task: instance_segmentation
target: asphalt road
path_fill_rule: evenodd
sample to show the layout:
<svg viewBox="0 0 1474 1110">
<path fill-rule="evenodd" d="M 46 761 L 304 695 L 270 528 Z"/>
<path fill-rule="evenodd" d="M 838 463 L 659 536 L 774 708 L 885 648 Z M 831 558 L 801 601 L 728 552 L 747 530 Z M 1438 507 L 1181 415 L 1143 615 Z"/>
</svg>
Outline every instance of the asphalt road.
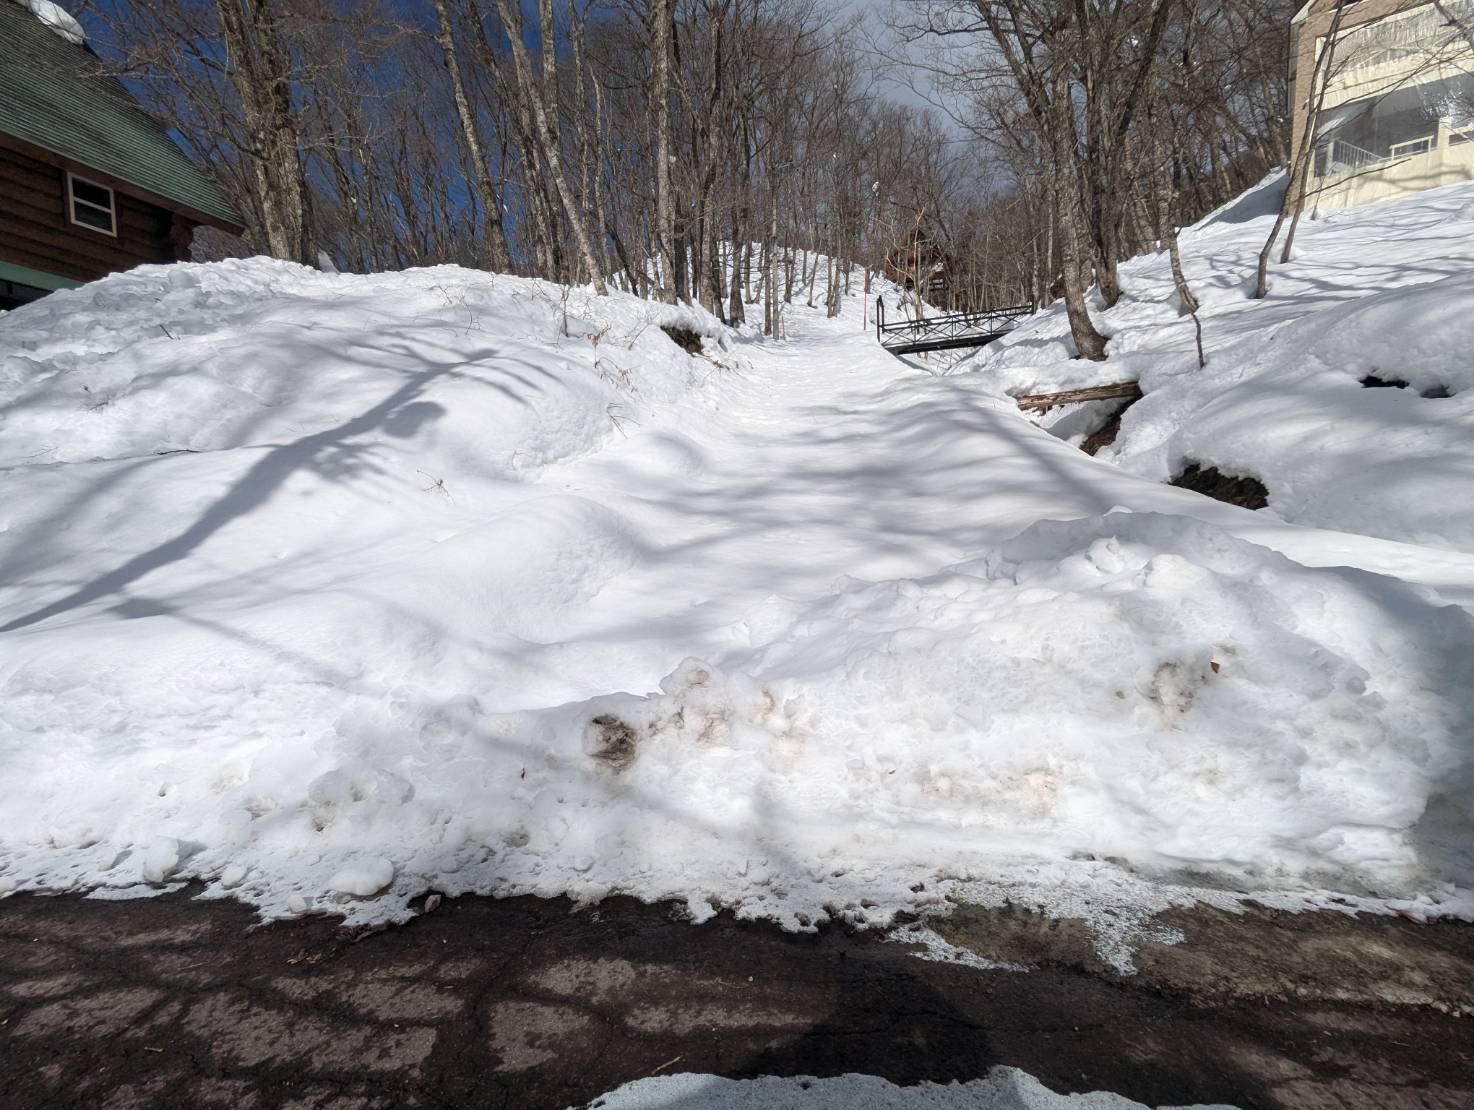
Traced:
<svg viewBox="0 0 1474 1110">
<path fill-rule="evenodd" d="M 1123 978 L 1099 962 L 1082 928 L 1014 909 L 963 908 L 938 928 L 953 943 L 1033 971 L 986 970 L 918 959 L 907 946 L 833 928 L 803 936 L 724 917 L 693 927 L 672 908 L 618 898 L 579 912 L 563 900 L 461 898 L 447 901 L 407 926 L 355 938 L 322 917 L 255 928 L 251 910 L 229 902 L 193 902 L 182 892 L 134 902 L 16 895 L 0 903 L 0 1106 L 9 1107 L 572 1107 L 639 1076 L 691 1071 L 732 1076 L 868 1073 L 900 1083 L 976 1078 L 998 1063 L 1020 1067 L 1057 1091 L 1110 1090 L 1151 1105 L 1220 1102 L 1246 1107 L 1468 1110 L 1474 1095 L 1474 926 L 1328 914 L 1174 912 L 1169 921 L 1187 935 L 1181 945 L 1148 944 L 1137 954 L 1138 974 Z"/>
</svg>

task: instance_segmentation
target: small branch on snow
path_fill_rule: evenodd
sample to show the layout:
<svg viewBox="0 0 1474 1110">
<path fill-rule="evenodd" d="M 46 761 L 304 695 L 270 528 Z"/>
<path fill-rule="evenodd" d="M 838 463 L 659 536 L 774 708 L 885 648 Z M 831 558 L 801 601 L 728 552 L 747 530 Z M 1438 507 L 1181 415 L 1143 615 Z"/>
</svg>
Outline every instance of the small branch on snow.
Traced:
<svg viewBox="0 0 1474 1110">
<path fill-rule="evenodd" d="M 606 408 L 606 412 L 614 426 L 622 435 L 628 435 L 625 432 L 621 422 L 626 422 L 639 426 L 640 422 L 626 415 L 621 415 L 613 410 L 624 407 L 616 403 L 612 403 Z"/>
<path fill-rule="evenodd" d="M 444 485 L 444 479 L 435 477 L 422 470 L 417 468 L 416 472 L 429 480 L 432 484 L 422 488 L 422 492 L 429 492 L 436 491 L 446 496 L 447 499 L 453 501 L 453 499 Z"/>
</svg>

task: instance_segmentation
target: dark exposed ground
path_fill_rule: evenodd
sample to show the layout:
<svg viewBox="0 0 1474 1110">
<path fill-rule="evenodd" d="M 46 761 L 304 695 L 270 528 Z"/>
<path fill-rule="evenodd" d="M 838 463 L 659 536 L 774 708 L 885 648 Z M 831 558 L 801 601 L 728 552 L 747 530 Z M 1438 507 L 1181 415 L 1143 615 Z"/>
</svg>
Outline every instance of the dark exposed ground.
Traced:
<svg viewBox="0 0 1474 1110">
<path fill-rule="evenodd" d="M 0 1095 L 4 1107 L 565 1107 L 647 1074 L 694 1071 L 728 1075 L 873 1073 L 899 1083 L 976 1078 L 998 1063 L 1020 1067 L 1058 1091 L 1107 1089 L 1147 1103 L 1229 1102 L 1245 1107 L 1465 1110 L 1474 1105 L 1474 1016 L 1457 1016 L 1474 1004 L 1474 927 L 1377 917 L 1176 911 L 1166 920 L 1187 934 L 1182 946 L 1144 945 L 1137 957 L 1140 973 L 1124 980 L 1099 963 L 1082 928 L 1015 909 L 962 908 L 938 930 L 981 955 L 1037 968 L 1024 974 L 917 960 L 904 946 L 836 929 L 798 936 L 725 917 L 694 927 L 669 908 L 618 898 L 576 913 L 565 900 L 458 898 L 400 928 L 354 939 L 323 918 L 252 928 L 253 912 L 232 902 L 193 903 L 184 893 L 127 903 L 18 895 L 0 903 Z"/>
<path fill-rule="evenodd" d="M 1118 437 L 1125 412 L 1141 398 L 1139 396 L 1127 398 L 1114 410 L 1099 428 L 1084 439 L 1081 444 L 1081 450 L 1088 455 L 1095 456 L 1102 449 L 1113 444 Z"/>
<path fill-rule="evenodd" d="M 1268 503 L 1268 490 L 1258 478 L 1246 475 L 1225 475 L 1213 467 L 1192 463 L 1187 466 L 1181 474 L 1171 480 L 1171 485 L 1196 491 L 1217 500 L 1255 510 L 1266 507 Z"/>
</svg>

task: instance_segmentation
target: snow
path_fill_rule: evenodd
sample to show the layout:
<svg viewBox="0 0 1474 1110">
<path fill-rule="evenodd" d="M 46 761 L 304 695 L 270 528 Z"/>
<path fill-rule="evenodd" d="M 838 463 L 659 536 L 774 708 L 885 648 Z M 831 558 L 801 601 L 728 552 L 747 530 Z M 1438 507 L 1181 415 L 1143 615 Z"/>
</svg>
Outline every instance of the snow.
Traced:
<svg viewBox="0 0 1474 1110">
<path fill-rule="evenodd" d="M 1260 478 L 1270 490 L 1269 508 L 1284 520 L 1466 552 L 1474 548 L 1474 513 L 1448 511 L 1474 500 L 1474 363 L 1466 356 L 1473 342 L 1474 190 L 1467 184 L 1431 190 L 1399 201 L 1318 214 L 1300 221 L 1292 263 L 1271 265 L 1269 298 L 1251 299 L 1256 263 L 1277 209 L 1284 180 L 1275 176 L 1180 236 L 1185 275 L 1200 301 L 1207 368 L 1198 369 L 1192 320 L 1179 314 L 1165 252 L 1140 258 L 1121 266 L 1122 300 L 1094 317 L 1111 339 L 1105 364 L 1071 359 L 1062 306 L 1055 306 L 955 369 L 976 372 L 1009 394 L 1043 392 L 1138 378 L 1147 396 L 1126 413 L 1117 442 L 1099 455 L 1130 473 L 1166 481 L 1192 461 Z M 1045 419 L 1066 439 L 1082 435 L 1062 423 L 1080 416 L 1063 410 Z M 1359 382 L 1367 376 L 1405 381 L 1409 388 L 1364 389 Z"/>
<path fill-rule="evenodd" d="M 328 889 L 333 892 L 359 897 L 372 897 L 389 886 L 394 876 L 394 867 L 391 861 L 382 857 L 369 857 L 352 866 L 340 870 L 328 881 Z"/>
<path fill-rule="evenodd" d="M 62 7 L 51 0 L 13 0 L 17 3 L 26 8 L 55 34 L 74 45 L 85 45 L 86 37 L 85 32 L 77 20 Z"/>
<path fill-rule="evenodd" d="M 248 873 L 246 868 L 237 864 L 233 864 L 226 867 L 221 873 L 219 883 L 222 889 L 229 890 L 239 886 L 245 879 Z"/>
<path fill-rule="evenodd" d="M 159 836 L 154 839 L 143 858 L 141 878 L 146 882 L 160 884 L 173 873 L 180 860 L 180 845 L 177 839 L 166 836 Z M 113 864 L 109 862 L 105 869 L 110 869 Z M 112 857 L 116 861 L 116 853 Z"/>
<path fill-rule="evenodd" d="M 1325 530 L 1220 504 L 1087 456 L 1023 418 L 998 388 L 1028 368 L 934 376 L 885 355 L 861 323 L 858 285 L 836 321 L 794 305 L 787 344 L 732 331 L 702 312 L 448 267 L 362 277 L 260 260 L 140 268 L 0 316 L 0 466 L 13 495 L 0 503 L 0 754 L 8 819 L 0 827 L 0 878 L 16 889 L 114 890 L 199 879 L 207 897 L 241 897 L 268 917 L 330 911 L 354 922 L 402 920 L 424 892 L 676 898 L 700 921 L 723 907 L 801 930 L 829 918 L 886 926 L 896 914 L 1000 897 L 1104 922 L 1101 943 L 1123 970 L 1155 907 L 1197 898 L 1472 915 L 1474 558 L 1465 548 Z M 1312 298 L 1345 307 L 1339 287 L 1254 308 L 1293 324 Z M 1428 232 L 1424 273 L 1455 269 L 1461 242 Z M 1390 210 L 1400 227 L 1462 202 L 1446 193 Z M 661 334 L 659 324 L 689 326 L 708 338 L 693 358 Z M 1360 217 L 1339 226 L 1362 242 L 1372 233 Z"/>
<path fill-rule="evenodd" d="M 1000 1066 L 992 1068 L 985 1078 L 944 1084 L 925 1082 L 905 1088 L 877 1077 L 853 1074 L 824 1078 L 797 1076 L 735 1080 L 706 1075 L 686 1073 L 636 1080 L 588 1103 L 588 1110 L 675 1110 L 700 1107 L 704 1110 L 759 1110 L 800 1105 L 811 1110 L 850 1110 L 856 1106 L 879 1110 L 921 1110 L 927 1108 L 966 1110 L 1144 1110 L 1143 1104 L 1105 1091 L 1057 1095 L 1022 1070 Z M 1177 1110 L 1233 1110 L 1229 1107 L 1198 1105 Z"/>
</svg>

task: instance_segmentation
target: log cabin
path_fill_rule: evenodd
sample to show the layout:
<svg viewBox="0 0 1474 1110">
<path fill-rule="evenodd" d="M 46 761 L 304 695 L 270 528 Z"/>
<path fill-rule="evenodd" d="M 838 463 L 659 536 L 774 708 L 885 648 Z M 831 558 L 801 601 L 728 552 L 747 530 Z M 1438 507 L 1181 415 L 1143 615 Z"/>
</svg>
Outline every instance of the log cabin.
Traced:
<svg viewBox="0 0 1474 1110">
<path fill-rule="evenodd" d="M 926 301 L 938 307 L 950 307 L 953 267 L 951 258 L 924 228 L 918 225 L 908 230 L 903 241 L 887 253 L 882 266 L 883 273 L 895 283 L 910 291 L 921 285 L 921 294 Z"/>
<path fill-rule="evenodd" d="M 213 184 L 172 140 L 164 126 L 144 111 L 83 40 L 79 28 L 47 8 L 36 14 L 25 3 L 0 0 L 0 310 L 17 307 L 57 289 L 70 287 L 144 263 L 164 263 L 189 259 L 194 228 L 203 225 L 240 235 L 244 225 Z"/>
</svg>

